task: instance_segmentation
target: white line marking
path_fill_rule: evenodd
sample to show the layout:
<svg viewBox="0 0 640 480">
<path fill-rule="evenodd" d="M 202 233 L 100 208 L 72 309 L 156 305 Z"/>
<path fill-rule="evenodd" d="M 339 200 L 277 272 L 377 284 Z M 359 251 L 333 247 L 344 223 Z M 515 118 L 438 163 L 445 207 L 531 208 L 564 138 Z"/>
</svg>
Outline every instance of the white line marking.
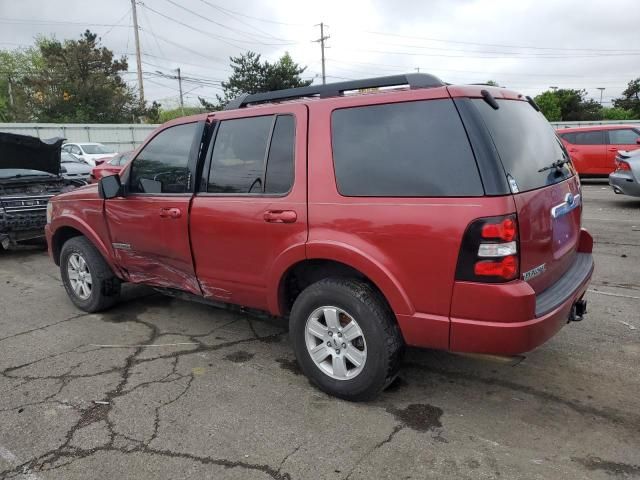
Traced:
<svg viewBox="0 0 640 480">
<path fill-rule="evenodd" d="M 595 290 L 589 289 L 588 292 L 593 293 L 609 296 L 624 298 L 626 298 L 640 300 L 640 297 L 614 293 Z"/>
<path fill-rule="evenodd" d="M 0 457 L 9 463 L 15 465 L 20 463 L 17 457 L 11 452 L 4 447 L 0 446 Z M 28 473 L 26 470 L 22 472 L 21 476 L 27 480 L 40 480 L 40 477 L 32 473 Z"/>
<path fill-rule="evenodd" d="M 101 344 L 103 345 L 97 344 L 88 344 L 92 347 L 111 348 L 130 348 L 163 347 L 168 347 L 188 345 L 200 345 L 197 343 L 185 342 L 183 343 L 160 344 L 140 345 L 117 345 Z"/>
</svg>

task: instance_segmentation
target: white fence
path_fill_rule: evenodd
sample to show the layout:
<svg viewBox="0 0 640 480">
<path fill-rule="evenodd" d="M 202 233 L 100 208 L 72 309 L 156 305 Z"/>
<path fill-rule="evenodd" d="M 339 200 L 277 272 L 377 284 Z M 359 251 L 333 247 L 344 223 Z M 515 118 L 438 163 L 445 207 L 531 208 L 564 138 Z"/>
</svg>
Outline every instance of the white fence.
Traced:
<svg viewBox="0 0 640 480">
<path fill-rule="evenodd" d="M 158 125 L 136 124 L 60 124 L 38 123 L 0 123 L 0 131 L 18 134 L 35 136 L 43 139 L 57 137 L 66 138 L 68 142 L 98 142 L 111 147 L 115 150 L 121 152 L 132 150 L 139 146 Z"/>
<path fill-rule="evenodd" d="M 640 120 L 603 120 L 599 121 L 578 121 L 556 122 L 550 122 L 555 129 L 566 128 L 583 127 L 597 125 L 615 125 L 619 124 L 624 125 L 636 125 L 640 128 Z"/>
<path fill-rule="evenodd" d="M 55 137 L 61 137 L 66 138 L 68 142 L 98 142 L 112 147 L 117 151 L 122 152 L 134 149 L 142 143 L 146 138 L 158 125 L 138 124 L 59 124 L 37 123 L 0 123 L 0 131 L 34 136 L 45 139 Z M 640 126 L 640 120 L 616 121 L 597 121 L 551 122 L 555 129 L 595 125 L 624 124 L 634 124 Z"/>
</svg>

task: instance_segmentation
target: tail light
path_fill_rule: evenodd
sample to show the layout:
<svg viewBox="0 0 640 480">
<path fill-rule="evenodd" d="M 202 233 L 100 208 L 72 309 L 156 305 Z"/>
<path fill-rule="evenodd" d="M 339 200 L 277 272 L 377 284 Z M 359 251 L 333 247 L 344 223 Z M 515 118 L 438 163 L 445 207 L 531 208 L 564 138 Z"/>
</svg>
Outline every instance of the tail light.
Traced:
<svg viewBox="0 0 640 480">
<path fill-rule="evenodd" d="M 616 160 L 615 165 L 616 163 L 616 170 L 619 171 L 631 171 L 631 167 L 630 167 L 629 163 L 626 162 L 622 160 Z"/>
<path fill-rule="evenodd" d="M 518 226 L 516 216 L 513 214 L 504 216 L 480 218 L 474 221 L 468 226 L 462 241 L 456 272 L 456 280 L 495 283 L 506 282 L 518 278 L 519 272 Z"/>
</svg>

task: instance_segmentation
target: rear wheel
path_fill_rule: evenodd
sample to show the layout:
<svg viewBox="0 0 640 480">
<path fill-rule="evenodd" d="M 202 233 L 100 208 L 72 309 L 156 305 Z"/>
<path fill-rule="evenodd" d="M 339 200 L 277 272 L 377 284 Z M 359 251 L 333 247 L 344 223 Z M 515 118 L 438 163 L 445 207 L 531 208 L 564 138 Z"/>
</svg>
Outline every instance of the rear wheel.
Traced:
<svg viewBox="0 0 640 480">
<path fill-rule="evenodd" d="M 60 268 L 62 280 L 69 297 L 76 306 L 85 311 L 92 313 L 107 309 L 115 303 L 120 293 L 120 281 L 113 273 L 102 256 L 86 237 L 78 236 L 70 239 L 62 247 L 60 259 Z"/>
<path fill-rule="evenodd" d="M 321 389 L 327 393 L 347 400 L 361 401 L 373 398 L 395 378 L 400 363 L 403 346 L 402 338 L 392 313 L 377 292 L 366 283 L 352 279 L 330 278 L 318 282 L 305 289 L 296 300 L 290 316 L 290 331 L 297 360 L 304 373 Z"/>
</svg>

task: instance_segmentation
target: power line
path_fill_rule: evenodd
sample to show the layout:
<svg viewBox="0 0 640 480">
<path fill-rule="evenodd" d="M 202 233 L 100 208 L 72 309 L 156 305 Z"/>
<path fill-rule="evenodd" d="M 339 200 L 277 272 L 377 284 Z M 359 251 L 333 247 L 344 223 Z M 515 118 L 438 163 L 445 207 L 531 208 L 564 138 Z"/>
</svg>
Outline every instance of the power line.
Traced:
<svg viewBox="0 0 640 480">
<path fill-rule="evenodd" d="M 45 20 L 21 19 L 4 18 L 0 19 L 0 23 L 14 24 L 39 25 L 71 25 L 87 27 L 125 27 L 129 28 L 132 25 L 124 25 L 104 23 L 91 23 L 81 22 Z"/>
<path fill-rule="evenodd" d="M 589 51 L 606 52 L 629 51 L 640 53 L 640 50 L 612 49 L 577 48 L 555 47 L 528 46 L 524 45 L 519 45 L 499 44 L 474 42 L 451 40 L 419 36 L 403 35 L 394 33 L 374 31 L 363 31 L 366 33 L 377 35 L 425 40 L 438 42 L 482 46 L 528 49 L 540 50 L 567 51 Z"/>
<path fill-rule="evenodd" d="M 263 18 L 251 16 L 243 13 L 222 7 L 215 5 L 211 3 L 206 0 L 199 0 L 212 8 L 214 8 L 221 10 L 243 17 L 262 22 L 276 24 L 281 25 L 301 27 L 306 27 L 307 25 L 299 23 L 292 23 L 284 22 Z"/>
</svg>

